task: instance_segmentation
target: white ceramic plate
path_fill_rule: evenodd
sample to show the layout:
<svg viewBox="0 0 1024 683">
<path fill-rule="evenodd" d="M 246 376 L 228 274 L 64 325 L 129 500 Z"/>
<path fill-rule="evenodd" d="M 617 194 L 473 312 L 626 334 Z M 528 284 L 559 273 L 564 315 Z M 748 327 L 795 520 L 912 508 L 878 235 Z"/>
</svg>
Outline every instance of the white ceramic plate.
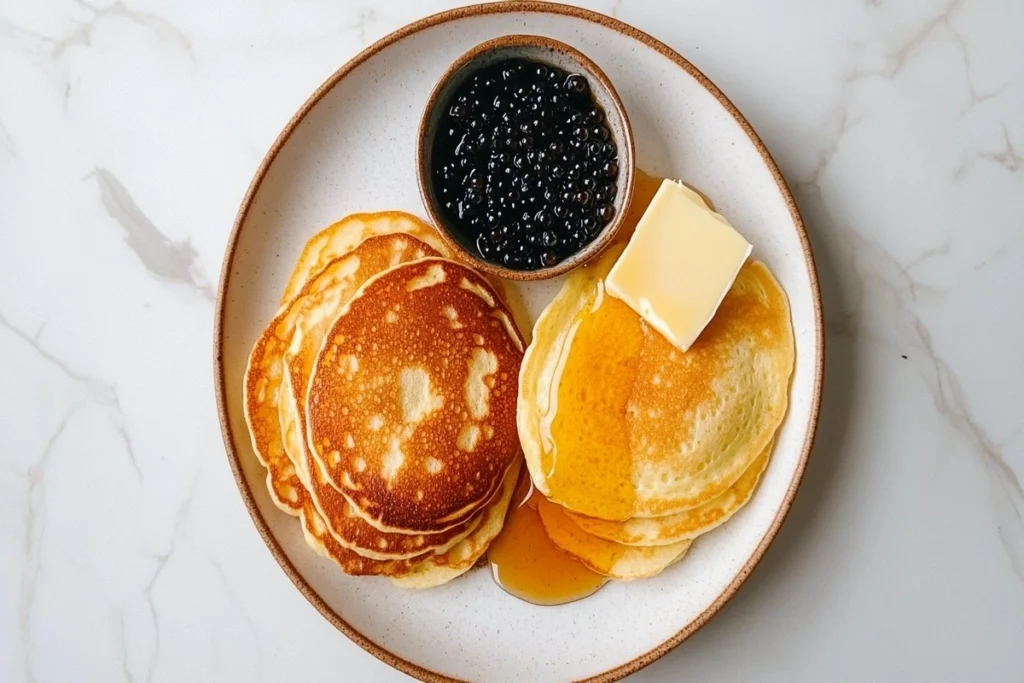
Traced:
<svg viewBox="0 0 1024 683">
<path fill-rule="evenodd" d="M 245 502 L 269 548 L 301 592 L 332 623 L 372 653 L 408 673 L 427 680 L 552 681 L 582 679 L 615 680 L 653 661 L 698 629 L 739 587 L 773 538 L 798 487 L 814 433 L 822 380 L 823 343 L 820 301 L 812 258 L 799 214 L 771 158 L 747 123 L 717 88 L 673 50 L 615 19 L 562 5 L 510 2 L 459 9 L 428 18 L 386 37 L 341 68 L 303 106 L 281 134 L 260 167 L 239 212 L 223 266 L 216 320 L 216 384 L 227 452 Z M 307 548 L 296 520 L 277 511 L 267 495 L 264 472 L 253 455 L 242 412 L 242 376 L 251 346 L 276 309 L 282 287 L 306 239 L 322 227 L 351 212 L 401 209 L 422 215 L 415 173 L 416 130 L 423 105 L 434 82 L 459 55 L 484 40 L 508 33 L 535 33 L 573 44 L 599 64 L 616 85 L 634 126 L 639 167 L 655 174 L 680 178 L 700 188 L 755 246 L 755 257 L 765 261 L 785 288 L 791 304 L 797 354 L 789 407 L 770 465 L 753 500 L 723 527 L 699 539 L 683 562 L 653 579 L 608 586 L 591 598 L 561 607 L 538 607 L 514 599 L 495 587 L 487 571 L 477 570 L 445 587 L 421 592 L 401 591 L 383 579 L 347 577 Z M 534 316 L 558 288 L 558 281 L 523 287 Z"/>
</svg>

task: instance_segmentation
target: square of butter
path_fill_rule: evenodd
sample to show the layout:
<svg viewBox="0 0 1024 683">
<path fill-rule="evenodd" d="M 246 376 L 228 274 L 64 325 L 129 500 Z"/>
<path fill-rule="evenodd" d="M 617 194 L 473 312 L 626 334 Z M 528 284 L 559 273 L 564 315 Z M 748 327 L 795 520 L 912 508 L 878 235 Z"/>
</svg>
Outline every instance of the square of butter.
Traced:
<svg viewBox="0 0 1024 683">
<path fill-rule="evenodd" d="M 607 291 L 627 304 L 674 345 L 685 351 L 692 345 L 714 315 L 753 248 L 723 217 L 711 210 L 697 193 L 679 182 L 665 179 L 638 224 L 633 236 L 606 279 Z"/>
</svg>

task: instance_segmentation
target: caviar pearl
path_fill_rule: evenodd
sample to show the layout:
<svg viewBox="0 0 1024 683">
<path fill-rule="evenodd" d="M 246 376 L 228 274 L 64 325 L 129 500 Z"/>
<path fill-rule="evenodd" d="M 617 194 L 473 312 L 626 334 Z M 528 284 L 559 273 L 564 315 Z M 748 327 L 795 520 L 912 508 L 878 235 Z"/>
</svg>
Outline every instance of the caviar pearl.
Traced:
<svg viewBox="0 0 1024 683">
<path fill-rule="evenodd" d="M 521 270 L 552 267 L 587 246 L 616 215 L 612 206 L 618 169 L 617 151 L 600 108 L 593 100 L 586 77 L 544 64 L 522 60 L 507 60 L 495 64 L 467 79 L 442 106 L 445 113 L 433 144 L 432 187 L 442 206 L 445 222 L 456 238 L 486 261 Z"/>
</svg>

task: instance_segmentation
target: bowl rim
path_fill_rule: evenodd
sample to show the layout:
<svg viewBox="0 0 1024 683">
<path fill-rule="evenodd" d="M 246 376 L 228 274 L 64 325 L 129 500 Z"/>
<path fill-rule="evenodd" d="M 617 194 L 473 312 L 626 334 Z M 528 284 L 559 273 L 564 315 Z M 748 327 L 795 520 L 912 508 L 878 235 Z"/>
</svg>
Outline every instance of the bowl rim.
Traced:
<svg viewBox="0 0 1024 683">
<path fill-rule="evenodd" d="M 478 44 L 453 61 L 434 85 L 424 105 L 417 132 L 416 155 L 416 169 L 420 197 L 428 216 L 445 244 L 462 259 L 476 268 L 494 276 L 515 281 L 533 281 L 553 278 L 566 273 L 594 259 L 613 243 L 623 224 L 631 203 L 635 180 L 635 147 L 633 131 L 627 112 L 612 82 L 600 67 L 583 52 L 569 44 L 546 36 L 516 33 L 499 36 Z M 518 270 L 491 263 L 482 259 L 453 236 L 447 227 L 445 218 L 437 206 L 431 188 L 429 148 L 432 144 L 431 136 L 437 131 L 430 126 L 431 118 L 439 104 L 439 99 L 453 79 L 478 60 L 490 54 L 520 47 L 537 47 L 563 53 L 581 66 L 590 80 L 595 81 L 607 96 L 622 127 L 622 134 L 618 135 L 609 127 L 618 150 L 619 175 L 625 175 L 625 183 L 615 202 L 616 212 L 613 218 L 589 244 L 568 258 L 551 267 L 532 270 Z"/>
<path fill-rule="evenodd" d="M 655 662 L 700 630 L 738 591 L 762 559 L 778 533 L 801 486 L 815 438 L 820 415 L 826 357 L 823 308 L 816 265 L 806 227 L 785 178 L 766 146 L 749 122 L 726 95 L 692 63 L 662 41 L 618 19 L 587 9 L 545 0 L 507 0 L 503 2 L 473 4 L 432 14 L 403 26 L 375 42 L 343 64 L 311 94 L 282 129 L 259 164 L 241 202 L 225 247 L 214 314 L 213 359 L 215 397 L 227 461 L 252 523 L 278 565 L 303 597 L 335 628 L 368 653 L 396 669 L 416 679 L 433 683 L 463 683 L 459 679 L 431 670 L 394 653 L 362 634 L 333 609 L 297 570 L 274 535 L 262 513 L 243 470 L 233 428 L 228 415 L 228 388 L 223 361 L 224 333 L 228 286 L 233 273 L 234 259 L 240 235 L 264 179 L 274 161 L 301 122 L 325 96 L 353 70 L 388 47 L 405 38 L 431 28 L 461 19 L 510 13 L 529 13 L 570 17 L 605 27 L 631 38 L 661 54 L 698 81 L 716 99 L 750 139 L 774 179 L 794 223 L 808 269 L 815 316 L 815 361 L 811 409 L 805 428 L 805 444 L 787 492 L 768 529 L 739 572 L 707 609 L 662 643 L 628 661 L 585 680 L 594 683 L 613 683 Z"/>
</svg>

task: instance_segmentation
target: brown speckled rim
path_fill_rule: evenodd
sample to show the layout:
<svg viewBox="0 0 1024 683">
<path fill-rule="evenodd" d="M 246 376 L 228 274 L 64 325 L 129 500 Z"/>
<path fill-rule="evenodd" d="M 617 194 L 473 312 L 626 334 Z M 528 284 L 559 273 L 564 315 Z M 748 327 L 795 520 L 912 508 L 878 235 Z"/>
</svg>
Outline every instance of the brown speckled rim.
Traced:
<svg viewBox="0 0 1024 683">
<path fill-rule="evenodd" d="M 709 621 L 736 592 L 759 562 L 776 535 L 791 506 L 802 480 L 813 443 L 819 417 L 825 358 L 823 317 L 820 292 L 812 251 L 800 213 L 785 181 L 772 157 L 749 123 L 723 93 L 694 66 L 671 48 L 649 35 L 619 20 L 591 11 L 567 5 L 546 2 L 510 0 L 506 2 L 467 6 L 435 14 L 405 26 L 368 47 L 339 69 L 310 96 L 281 132 L 262 161 L 244 197 L 229 237 L 221 273 L 214 322 L 214 373 L 217 407 L 228 460 L 245 505 L 261 537 L 288 577 L 308 601 L 334 626 L 366 651 L 406 674 L 428 682 L 459 682 L 455 679 L 430 670 L 397 656 L 366 637 L 348 623 L 322 599 L 286 556 L 259 509 L 242 469 L 227 411 L 227 388 L 225 384 L 223 361 L 223 334 L 226 293 L 231 276 L 234 255 L 240 232 L 266 173 L 298 125 L 319 101 L 353 69 L 394 43 L 425 29 L 464 18 L 505 13 L 536 13 L 566 16 L 601 25 L 632 38 L 663 55 L 693 77 L 717 99 L 749 137 L 772 174 L 798 231 L 810 277 L 815 310 L 815 341 L 817 354 L 811 412 L 806 428 L 804 448 L 789 488 L 769 528 L 739 573 L 705 611 L 673 636 L 648 652 L 617 667 L 587 679 L 590 683 L 608 683 L 619 680 L 654 662 L 689 637 Z"/>
<path fill-rule="evenodd" d="M 623 224 L 632 200 L 635 177 L 635 148 L 632 128 L 625 108 L 611 81 L 599 66 L 583 53 L 570 45 L 548 37 L 520 34 L 512 34 L 491 39 L 474 47 L 455 60 L 442 75 L 428 97 L 417 132 L 417 176 L 422 202 L 431 220 L 437 227 L 441 238 L 457 253 L 480 270 L 495 276 L 518 281 L 529 281 L 549 279 L 565 273 L 595 258 L 611 244 Z M 596 82 L 611 104 L 622 131 L 621 135 L 616 134 L 614 125 L 610 126 L 618 151 L 622 188 L 615 202 L 615 217 L 598 235 L 596 239 L 579 252 L 552 267 L 533 270 L 514 270 L 485 261 L 463 246 L 448 230 L 447 221 L 438 208 L 431 187 L 429 149 L 439 120 L 430 125 L 433 112 L 452 78 L 477 61 L 495 52 L 511 51 L 525 47 L 536 47 L 553 52 L 560 52 L 576 63 L 592 82 Z"/>
</svg>

